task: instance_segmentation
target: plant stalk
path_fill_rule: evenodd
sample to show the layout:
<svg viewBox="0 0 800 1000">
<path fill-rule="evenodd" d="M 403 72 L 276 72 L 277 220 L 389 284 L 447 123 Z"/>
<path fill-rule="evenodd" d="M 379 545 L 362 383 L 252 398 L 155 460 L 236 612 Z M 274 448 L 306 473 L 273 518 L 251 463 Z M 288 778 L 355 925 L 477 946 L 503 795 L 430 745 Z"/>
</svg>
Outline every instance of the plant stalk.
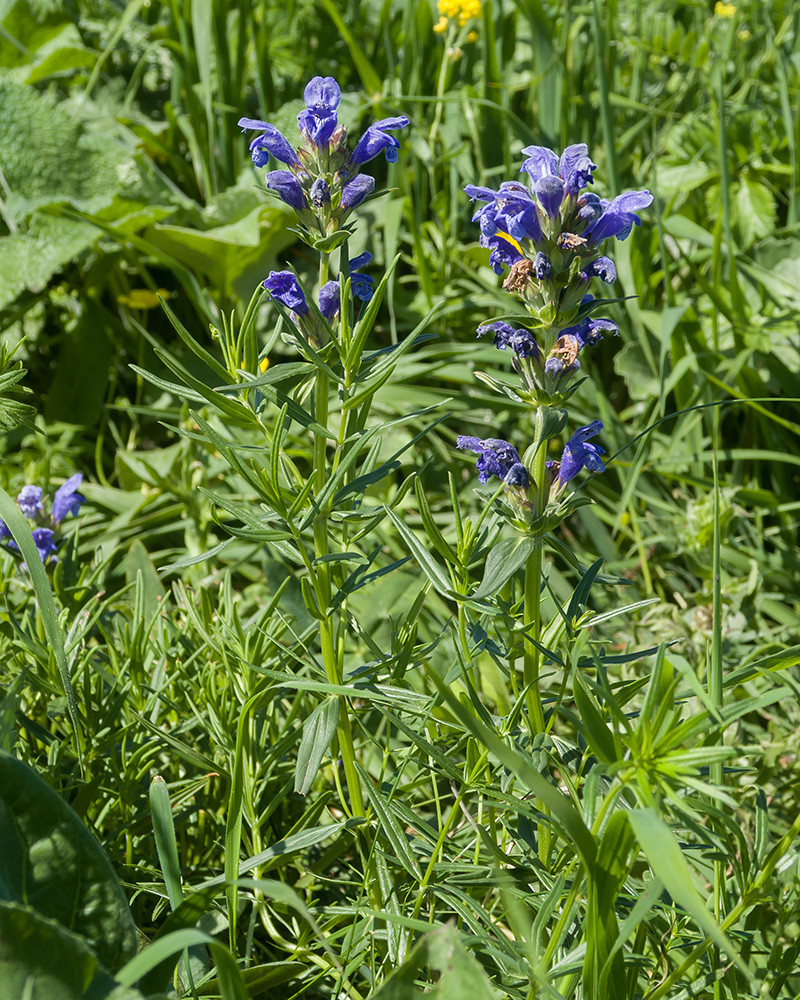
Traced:
<svg viewBox="0 0 800 1000">
<path fill-rule="evenodd" d="M 541 596 L 543 561 L 543 540 L 540 534 L 535 540 L 535 545 L 526 562 L 525 575 L 524 610 L 528 638 L 524 640 L 523 671 L 530 732 L 534 736 L 546 730 L 539 683 L 541 665 L 541 652 L 536 643 L 541 643 L 542 630 L 541 609 Z M 541 440 L 534 459 L 533 474 L 536 496 L 537 517 L 541 516 L 546 506 L 549 489 L 547 481 L 546 454 L 546 441 Z M 537 425 L 540 418 L 537 413 Z"/>
</svg>

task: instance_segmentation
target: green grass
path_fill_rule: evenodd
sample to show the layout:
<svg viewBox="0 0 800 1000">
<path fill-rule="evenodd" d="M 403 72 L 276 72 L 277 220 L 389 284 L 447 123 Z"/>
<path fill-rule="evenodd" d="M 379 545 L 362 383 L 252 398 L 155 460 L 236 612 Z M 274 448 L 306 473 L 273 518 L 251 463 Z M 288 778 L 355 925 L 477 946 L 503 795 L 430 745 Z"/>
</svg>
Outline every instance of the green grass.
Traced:
<svg viewBox="0 0 800 1000">
<path fill-rule="evenodd" d="M 101 935 L 122 919 L 117 911 L 70 924 L 53 904 L 8 893 L 0 916 L 17 935 L 77 948 L 67 931 L 79 933 L 118 982 L 144 996 L 411 998 L 418 995 L 606 1000 L 800 996 L 797 786 L 800 602 L 798 561 L 800 218 L 798 11 L 792 3 L 739 3 L 730 19 L 701 4 L 485 2 L 480 20 L 438 35 L 430 3 L 222 2 L 37 4 L 16 0 L 0 22 L 0 330 L 23 360 L 39 416 L 32 432 L 7 357 L 0 382 L 5 520 L 15 531 L 13 498 L 26 481 L 53 490 L 76 469 L 84 472 L 87 506 L 67 523 L 58 568 L 26 575 L 13 554 L 0 555 L 0 748 L 34 769 L 90 829 L 123 885 L 143 951 L 109 959 Z M 640 229 L 615 247 L 618 338 L 594 347 L 570 406 L 570 429 L 600 417 L 609 470 L 579 483 L 585 504 L 552 533 L 542 594 L 539 663 L 543 726 L 531 726 L 520 618 L 524 571 L 504 575 L 514 536 L 475 487 L 474 457 L 454 449 L 457 434 L 509 438 L 523 451 L 535 434 L 532 413 L 474 376 L 510 377 L 508 358 L 474 336 L 477 325 L 509 311 L 509 297 L 489 268 L 462 187 L 516 178 L 522 145 L 588 143 L 601 196 L 647 187 L 657 196 Z M 267 272 L 290 264 L 311 285 L 316 256 L 287 230 L 292 216 L 266 195 L 235 121 L 244 113 L 291 128 L 308 78 L 334 74 L 345 92 L 340 115 L 355 135 L 373 119 L 406 112 L 411 118 L 397 166 L 372 165 L 386 194 L 364 208 L 350 250 L 371 249 L 376 282 L 399 259 L 348 363 L 281 338 L 278 310 L 250 294 Z M 335 390 L 325 399 L 320 365 L 351 371 L 361 398 L 345 413 Z M 168 309 L 130 306 L 132 290 L 165 290 Z M 255 388 L 241 381 L 265 350 L 271 366 Z"/>
</svg>

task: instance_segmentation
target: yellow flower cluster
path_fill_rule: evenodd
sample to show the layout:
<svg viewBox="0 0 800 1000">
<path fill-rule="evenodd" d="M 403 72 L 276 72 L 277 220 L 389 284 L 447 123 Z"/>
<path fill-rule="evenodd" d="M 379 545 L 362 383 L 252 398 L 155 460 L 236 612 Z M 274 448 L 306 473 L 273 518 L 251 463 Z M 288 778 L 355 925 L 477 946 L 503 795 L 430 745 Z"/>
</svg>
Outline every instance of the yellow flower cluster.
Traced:
<svg viewBox="0 0 800 1000">
<path fill-rule="evenodd" d="M 438 0 L 438 10 L 442 16 L 433 30 L 443 31 L 448 19 L 458 19 L 460 25 L 464 26 L 469 20 L 480 17 L 482 9 L 481 0 Z M 440 27 L 443 21 L 445 26 Z"/>
<path fill-rule="evenodd" d="M 714 10 L 714 15 L 724 18 L 733 18 L 737 10 L 735 4 L 721 2 L 721 0 L 717 0 Z"/>
<path fill-rule="evenodd" d="M 164 289 L 160 288 L 155 292 L 148 289 L 133 288 L 129 293 L 118 295 L 117 298 L 118 303 L 126 306 L 131 309 L 142 310 L 148 310 L 160 307 L 159 296 L 165 299 L 170 298 L 170 292 Z"/>
</svg>

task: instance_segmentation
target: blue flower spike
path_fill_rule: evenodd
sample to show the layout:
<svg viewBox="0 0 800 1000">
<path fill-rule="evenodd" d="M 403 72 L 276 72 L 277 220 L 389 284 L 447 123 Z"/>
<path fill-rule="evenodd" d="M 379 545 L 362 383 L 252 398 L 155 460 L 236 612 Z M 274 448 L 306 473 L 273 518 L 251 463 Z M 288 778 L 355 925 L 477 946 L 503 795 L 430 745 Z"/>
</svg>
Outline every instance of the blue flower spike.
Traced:
<svg viewBox="0 0 800 1000">
<path fill-rule="evenodd" d="M 610 285 L 618 279 L 613 259 L 599 254 L 600 244 L 609 237 L 624 240 L 641 220 L 637 212 L 653 203 L 650 191 L 627 191 L 609 202 L 588 189 L 594 184 L 596 167 L 585 144 L 579 143 L 566 147 L 561 154 L 545 146 L 525 146 L 521 170 L 528 182 L 503 181 L 497 189 L 469 184 L 463 190 L 477 206 L 472 218 L 480 227 L 480 245 L 489 249 L 489 265 L 497 275 L 504 275 L 503 288 L 521 299 L 531 317 L 530 326 L 536 332 L 536 353 L 522 331 L 494 324 L 483 325 L 478 333 L 493 332 L 496 347 L 514 351 L 513 367 L 523 380 L 526 400 L 535 405 L 562 406 L 578 386 L 570 381 L 581 368 L 577 355 L 584 346 L 597 344 L 606 332 L 618 332 L 615 323 L 589 315 L 603 303 L 587 293 L 593 278 Z"/>
<path fill-rule="evenodd" d="M 341 100 L 341 90 L 335 78 L 318 76 L 307 82 L 304 93 L 305 107 L 297 118 L 300 141 L 297 148 L 270 122 L 241 117 L 238 124 L 245 130 L 254 130 L 259 133 L 250 143 L 251 156 L 256 167 L 266 166 L 272 157 L 289 168 L 269 171 L 266 175 L 266 186 L 296 212 L 311 245 L 341 230 L 349 214 L 375 190 L 375 179 L 360 173 L 360 167 L 383 151 L 388 162 L 397 162 L 400 142 L 392 133 L 407 127 L 411 121 L 403 115 L 381 120 L 368 127 L 352 151 L 347 142 L 347 130 L 338 120 L 338 110 Z"/>
</svg>

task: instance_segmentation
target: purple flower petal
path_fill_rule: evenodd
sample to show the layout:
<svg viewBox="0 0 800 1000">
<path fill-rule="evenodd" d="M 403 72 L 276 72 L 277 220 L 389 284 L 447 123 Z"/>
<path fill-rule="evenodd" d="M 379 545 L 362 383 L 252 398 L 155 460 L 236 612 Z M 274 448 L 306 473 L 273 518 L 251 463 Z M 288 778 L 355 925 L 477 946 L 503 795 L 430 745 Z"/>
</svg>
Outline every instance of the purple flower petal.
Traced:
<svg viewBox="0 0 800 1000">
<path fill-rule="evenodd" d="M 537 200 L 552 221 L 559 217 L 561 206 L 563 200 L 565 188 L 564 184 L 560 178 L 550 175 L 546 175 L 536 182 L 535 189 Z"/>
<path fill-rule="evenodd" d="M 593 171 L 597 168 L 588 156 L 588 150 L 586 144 L 576 144 L 566 148 L 563 152 L 559 163 L 559 173 L 564 182 L 567 193 L 575 196 L 588 184 L 593 183 Z"/>
<path fill-rule="evenodd" d="M 273 272 L 263 282 L 264 287 L 270 292 L 271 297 L 299 316 L 308 316 L 309 308 L 304 293 L 300 287 L 294 274 L 289 271 Z"/>
<path fill-rule="evenodd" d="M 535 276 L 538 281 L 543 281 L 549 279 L 552 275 L 552 267 L 547 257 L 542 251 L 536 253 L 533 262 L 534 267 L 533 270 Z"/>
<path fill-rule="evenodd" d="M 38 516 L 42 511 L 42 501 L 43 491 L 40 487 L 33 485 L 25 485 L 17 496 L 16 500 L 23 514 L 27 518 L 32 519 Z"/>
<path fill-rule="evenodd" d="M 340 104 L 341 92 L 339 86 L 334 78 L 317 76 L 306 85 L 304 93 L 306 109 L 298 115 L 298 126 L 317 147 L 327 146 L 337 126 L 337 117 L 336 110 Z"/>
<path fill-rule="evenodd" d="M 617 275 L 616 269 L 612 260 L 607 257 L 601 256 L 587 265 L 584 274 L 589 278 L 596 276 L 600 277 L 603 282 L 611 284 L 616 281 Z"/>
<path fill-rule="evenodd" d="M 332 280 L 323 285 L 319 293 L 319 305 L 320 311 L 326 320 L 330 323 L 340 307 L 340 286 L 338 280 Z"/>
<path fill-rule="evenodd" d="M 277 128 L 269 123 L 253 119 L 241 118 L 237 124 L 244 130 L 255 129 L 263 132 L 250 142 L 250 150 L 254 164 L 258 167 L 266 165 L 271 154 L 280 161 L 292 166 L 299 166 L 297 155 L 291 145 Z"/>
<path fill-rule="evenodd" d="M 76 473 L 65 482 L 55 493 L 52 505 L 52 522 L 57 525 L 69 514 L 76 515 L 81 505 L 85 502 L 85 498 L 81 496 L 76 492 L 82 482 L 82 473 Z"/>
<path fill-rule="evenodd" d="M 610 237 L 615 237 L 619 240 L 624 240 L 630 233 L 634 225 L 641 225 L 641 219 L 634 212 L 649 206 L 653 200 L 652 194 L 648 190 L 626 192 L 618 196 L 611 202 L 605 205 L 601 216 L 588 226 L 583 234 L 595 245 Z"/>
<path fill-rule="evenodd" d="M 559 161 L 554 151 L 546 147 L 532 145 L 522 149 L 522 154 L 528 154 L 528 158 L 523 163 L 521 171 L 527 172 L 533 184 L 545 176 L 558 176 Z"/>
<path fill-rule="evenodd" d="M 376 182 L 374 177 L 360 174 L 346 184 L 342 191 L 340 205 L 342 209 L 351 210 L 361 203 L 364 199 L 374 191 Z"/>
<path fill-rule="evenodd" d="M 575 477 L 584 467 L 596 472 L 602 472 L 606 470 L 600 456 L 605 453 L 601 447 L 587 443 L 588 439 L 595 436 L 604 428 L 601 420 L 596 420 L 589 424 L 577 429 L 565 446 L 561 459 L 559 472 L 555 481 L 556 489 L 561 489 Z"/>
<path fill-rule="evenodd" d="M 304 100 L 308 110 L 319 114 L 335 112 L 339 105 L 341 97 L 340 88 L 335 78 L 316 76 L 306 86 L 304 92 Z"/>
<path fill-rule="evenodd" d="M 266 173 L 265 178 L 267 188 L 276 192 L 283 201 L 299 212 L 307 207 L 305 194 L 299 182 L 292 172 L 287 170 L 277 170 Z"/>
<path fill-rule="evenodd" d="M 46 528 L 38 528 L 32 531 L 32 536 L 35 543 L 42 562 L 46 563 L 49 556 L 54 556 L 56 552 L 56 548 L 53 530 Z"/>
<path fill-rule="evenodd" d="M 383 119 L 369 127 L 359 140 L 351 156 L 350 167 L 359 166 L 377 156 L 381 151 L 385 152 L 386 160 L 391 163 L 396 162 L 398 157 L 399 141 L 387 132 L 407 127 L 411 122 L 405 115 L 391 118 Z"/>
</svg>

